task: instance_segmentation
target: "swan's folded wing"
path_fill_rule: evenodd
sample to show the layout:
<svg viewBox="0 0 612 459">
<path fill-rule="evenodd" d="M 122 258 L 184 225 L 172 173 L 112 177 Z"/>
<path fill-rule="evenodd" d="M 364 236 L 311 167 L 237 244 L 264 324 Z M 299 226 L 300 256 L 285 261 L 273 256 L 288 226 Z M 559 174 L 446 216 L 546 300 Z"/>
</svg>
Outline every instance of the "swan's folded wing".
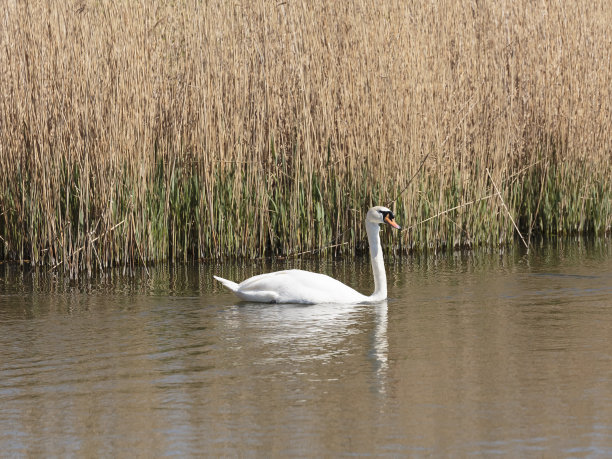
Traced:
<svg viewBox="0 0 612 459">
<path fill-rule="evenodd" d="M 299 270 L 286 270 L 255 276 L 244 281 L 240 284 L 236 293 L 248 301 L 264 301 L 282 303 L 300 303 L 304 304 L 327 303 L 357 303 L 366 300 L 367 298 L 344 284 L 326 275 Z"/>
</svg>

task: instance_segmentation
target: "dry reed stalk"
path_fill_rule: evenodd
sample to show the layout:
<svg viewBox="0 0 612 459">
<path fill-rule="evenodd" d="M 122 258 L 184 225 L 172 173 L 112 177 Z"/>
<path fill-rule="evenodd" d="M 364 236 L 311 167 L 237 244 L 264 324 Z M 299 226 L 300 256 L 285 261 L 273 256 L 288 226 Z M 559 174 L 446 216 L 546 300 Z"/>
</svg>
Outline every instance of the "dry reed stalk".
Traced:
<svg viewBox="0 0 612 459">
<path fill-rule="evenodd" d="M 402 228 L 402 231 L 408 231 L 414 229 L 414 228 L 430 221 L 438 218 L 451 212 L 477 203 L 491 198 L 492 197 L 497 195 L 497 193 L 491 194 L 456 206 L 446 210 L 436 213 L 435 215 L 424 220 L 419 221 L 411 226 Z"/>
<path fill-rule="evenodd" d="M 502 204 L 516 231 L 520 237 L 521 240 L 529 252 L 529 246 L 523 237 L 520 230 L 517 225 L 510 211 L 506 205 L 502 195 L 494 181 L 487 167 L 486 171 L 489 178 L 495 190 L 497 196 L 499 197 Z"/>
<path fill-rule="evenodd" d="M 125 220 L 122 221 L 115 225 L 103 234 L 94 238 L 89 240 L 87 243 L 92 244 L 116 229 L 118 227 L 125 223 Z M 72 255 L 75 255 L 84 250 L 87 247 L 83 246 L 73 251 Z M 63 260 L 56 264 L 51 267 L 52 270 L 56 268 L 62 264 Z"/>
</svg>

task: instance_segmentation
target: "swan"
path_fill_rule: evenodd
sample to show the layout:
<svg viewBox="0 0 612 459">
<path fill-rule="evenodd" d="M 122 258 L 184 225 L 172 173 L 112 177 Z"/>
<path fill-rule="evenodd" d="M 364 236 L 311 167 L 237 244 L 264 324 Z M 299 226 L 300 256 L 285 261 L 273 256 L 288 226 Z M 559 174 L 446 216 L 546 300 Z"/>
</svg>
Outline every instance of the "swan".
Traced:
<svg viewBox="0 0 612 459">
<path fill-rule="evenodd" d="M 375 286 L 373 294 L 369 296 L 363 295 L 352 288 L 324 274 L 295 269 L 281 271 L 258 275 L 245 280 L 239 284 L 216 276 L 212 276 L 243 300 L 252 302 L 313 304 L 328 303 L 341 303 L 348 304 L 381 302 L 387 298 L 386 276 L 379 233 L 381 224 L 385 223 L 396 229 L 402 229 L 395 221 L 395 216 L 391 210 L 382 206 L 377 206 L 369 209 L 366 216 L 365 222 Z"/>
</svg>

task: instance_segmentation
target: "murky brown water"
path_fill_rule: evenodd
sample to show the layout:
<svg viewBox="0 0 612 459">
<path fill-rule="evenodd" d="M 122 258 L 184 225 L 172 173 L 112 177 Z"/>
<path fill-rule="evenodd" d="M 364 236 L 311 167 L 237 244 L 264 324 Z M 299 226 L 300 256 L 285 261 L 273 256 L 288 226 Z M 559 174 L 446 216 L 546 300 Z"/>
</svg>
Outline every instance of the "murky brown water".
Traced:
<svg viewBox="0 0 612 459">
<path fill-rule="evenodd" d="M 612 457 L 612 249 L 607 241 L 540 248 L 528 256 L 475 253 L 452 256 L 412 258 L 388 262 L 390 300 L 378 306 L 301 306 L 240 303 L 212 282 L 212 273 L 239 280 L 271 266 L 200 266 L 151 269 L 149 278 L 142 270 L 130 277 L 115 272 L 94 281 L 77 283 L 44 274 L 24 273 L 0 264 L 0 454 L 7 456 L 227 456 L 242 457 L 267 456 L 318 457 L 348 455 L 435 457 Z M 274 269 L 294 266 L 326 272 L 367 293 L 373 288 L 366 259 L 278 264 Z"/>
</svg>

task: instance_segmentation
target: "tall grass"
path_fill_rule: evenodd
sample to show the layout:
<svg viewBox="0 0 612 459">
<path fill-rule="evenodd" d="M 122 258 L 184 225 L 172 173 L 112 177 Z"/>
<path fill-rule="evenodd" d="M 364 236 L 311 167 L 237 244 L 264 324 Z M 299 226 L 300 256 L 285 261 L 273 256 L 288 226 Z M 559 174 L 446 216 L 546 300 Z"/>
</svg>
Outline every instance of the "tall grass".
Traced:
<svg viewBox="0 0 612 459">
<path fill-rule="evenodd" d="M 356 251 L 364 245 L 362 218 L 368 205 L 388 202 L 406 188 L 393 205 L 402 224 L 413 228 L 394 240 L 396 250 L 506 244 L 513 239 L 513 227 L 497 196 L 418 224 L 442 211 L 492 194 L 488 168 L 512 214 L 527 234 L 608 233 L 612 224 L 611 192 L 612 60 L 612 5 L 604 0 L 566 2 L 496 1 L 386 2 L 359 0 L 351 2 L 203 1 L 142 2 L 95 0 L 27 2 L 3 0 L 0 21 L 0 259 L 21 259 L 75 270 L 113 264 L 228 256 L 253 257 L 288 254 L 319 248 L 333 241 L 348 242 L 335 250 Z M 425 157 L 423 170 L 406 186 Z"/>
</svg>

